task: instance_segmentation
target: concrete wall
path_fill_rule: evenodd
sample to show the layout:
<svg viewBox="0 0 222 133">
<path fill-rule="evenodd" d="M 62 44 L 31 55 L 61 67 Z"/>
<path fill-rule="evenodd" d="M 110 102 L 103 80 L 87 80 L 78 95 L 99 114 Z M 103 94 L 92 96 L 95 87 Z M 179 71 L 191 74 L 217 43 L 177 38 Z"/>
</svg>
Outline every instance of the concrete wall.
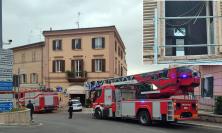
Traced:
<svg viewBox="0 0 222 133">
<path fill-rule="evenodd" d="M 27 109 L 27 110 L 22 111 L 14 112 L 0 113 L 0 125 L 3 124 L 9 125 L 11 124 L 15 125 L 13 124 L 20 125 L 26 125 L 30 124 L 30 110 Z"/>
</svg>

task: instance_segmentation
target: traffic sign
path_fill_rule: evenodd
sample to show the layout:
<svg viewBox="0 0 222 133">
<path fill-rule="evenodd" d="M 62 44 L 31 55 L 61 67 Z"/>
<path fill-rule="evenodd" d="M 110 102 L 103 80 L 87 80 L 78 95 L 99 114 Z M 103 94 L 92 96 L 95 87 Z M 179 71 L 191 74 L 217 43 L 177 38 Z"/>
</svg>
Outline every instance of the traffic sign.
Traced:
<svg viewBox="0 0 222 133">
<path fill-rule="evenodd" d="M 6 112 L 12 110 L 13 106 L 13 102 L 0 102 L 0 112 Z"/>
<path fill-rule="evenodd" d="M 0 91 L 12 91 L 13 89 L 13 87 L 1 87 L 0 85 Z"/>
<path fill-rule="evenodd" d="M 13 99 L 13 94 L 0 94 L 0 99 L 2 100 Z"/>
<path fill-rule="evenodd" d="M 11 82 L 0 81 L 0 87 L 12 87 L 13 85 L 13 83 Z"/>
</svg>

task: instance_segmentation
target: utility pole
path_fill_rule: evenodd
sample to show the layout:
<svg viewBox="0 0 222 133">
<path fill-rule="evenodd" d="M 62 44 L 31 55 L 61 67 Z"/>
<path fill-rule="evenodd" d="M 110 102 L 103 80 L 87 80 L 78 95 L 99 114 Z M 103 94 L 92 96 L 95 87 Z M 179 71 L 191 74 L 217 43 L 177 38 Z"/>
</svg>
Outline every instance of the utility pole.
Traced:
<svg viewBox="0 0 222 133">
<path fill-rule="evenodd" d="M 3 43 L 2 34 L 2 0 L 0 0 L 0 49 L 4 48 L 3 47 Z"/>
</svg>

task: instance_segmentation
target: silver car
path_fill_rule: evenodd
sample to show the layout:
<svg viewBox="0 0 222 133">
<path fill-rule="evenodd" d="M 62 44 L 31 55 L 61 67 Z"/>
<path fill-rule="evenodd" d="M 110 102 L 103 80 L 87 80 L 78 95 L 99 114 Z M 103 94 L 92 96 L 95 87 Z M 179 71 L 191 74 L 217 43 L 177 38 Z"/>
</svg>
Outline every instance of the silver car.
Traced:
<svg viewBox="0 0 222 133">
<path fill-rule="evenodd" d="M 71 100 L 72 102 L 73 111 L 82 111 L 82 106 L 81 102 L 77 99 L 73 99 Z"/>
</svg>

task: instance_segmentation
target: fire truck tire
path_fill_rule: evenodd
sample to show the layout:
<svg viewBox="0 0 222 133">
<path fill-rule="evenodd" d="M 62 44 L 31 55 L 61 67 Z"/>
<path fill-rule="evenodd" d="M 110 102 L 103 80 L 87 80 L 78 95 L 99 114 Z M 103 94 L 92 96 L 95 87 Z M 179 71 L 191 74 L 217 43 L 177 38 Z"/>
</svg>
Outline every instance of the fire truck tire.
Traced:
<svg viewBox="0 0 222 133">
<path fill-rule="evenodd" d="M 96 119 L 102 119 L 102 112 L 98 107 L 95 111 L 94 116 Z"/>
<path fill-rule="evenodd" d="M 140 111 L 139 114 L 139 116 L 138 116 L 140 124 L 145 125 L 151 125 L 152 123 L 150 116 L 148 111 Z"/>
</svg>

